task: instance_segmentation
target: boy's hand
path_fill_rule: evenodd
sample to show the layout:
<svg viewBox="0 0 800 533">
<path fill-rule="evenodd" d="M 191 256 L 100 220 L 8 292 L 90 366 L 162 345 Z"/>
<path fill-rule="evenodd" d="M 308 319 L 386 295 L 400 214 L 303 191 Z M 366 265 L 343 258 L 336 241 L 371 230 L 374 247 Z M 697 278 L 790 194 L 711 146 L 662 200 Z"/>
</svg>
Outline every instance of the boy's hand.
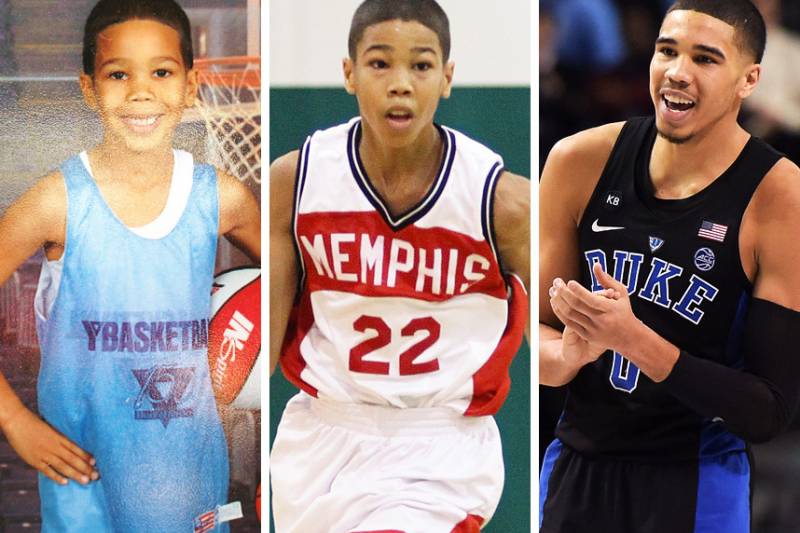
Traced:
<svg viewBox="0 0 800 533">
<path fill-rule="evenodd" d="M 99 478 L 99 474 L 94 468 L 95 459 L 57 431 L 36 415 L 26 408 L 22 408 L 7 420 L 3 430 L 10 444 L 24 461 L 52 480 L 62 485 L 67 484 L 69 478 L 84 485 Z"/>
</svg>

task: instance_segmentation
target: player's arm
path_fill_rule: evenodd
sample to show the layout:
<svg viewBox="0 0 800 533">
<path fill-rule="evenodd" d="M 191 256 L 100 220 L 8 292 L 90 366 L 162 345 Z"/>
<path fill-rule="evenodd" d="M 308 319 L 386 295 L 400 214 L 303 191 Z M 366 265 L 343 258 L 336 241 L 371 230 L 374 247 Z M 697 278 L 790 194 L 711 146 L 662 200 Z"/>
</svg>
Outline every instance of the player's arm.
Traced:
<svg viewBox="0 0 800 533">
<path fill-rule="evenodd" d="M 743 254 L 743 267 L 754 281 L 753 297 L 743 331 L 742 350 L 744 369 L 740 371 L 717 365 L 682 352 L 666 383 L 677 397 L 707 417 L 721 417 L 731 431 L 754 442 L 767 441 L 787 427 L 797 409 L 800 392 L 800 266 L 800 169 L 786 159 L 781 159 L 765 177 L 753 197 L 743 218 L 740 243 Z"/>
<path fill-rule="evenodd" d="M 93 469 L 94 460 L 91 456 L 26 408 L 4 377 L 0 373 L 0 427 L 11 445 L 23 460 L 54 481 L 65 485 L 67 478 L 84 483 L 97 478 L 99 474 Z M 3 252 L 0 256 L 0 284 L 4 284 L 15 270 L 41 247 L 50 247 L 63 250 L 66 218 L 66 194 L 61 173 L 55 173 L 43 178 L 11 205 L 0 220 L 0 240 L 3 244 Z"/>
<path fill-rule="evenodd" d="M 257 201 L 251 191 L 241 182 L 228 174 L 218 170 L 219 224 L 219 233 L 223 235 L 250 258 L 255 264 L 260 264 L 261 250 L 261 234 L 260 213 Z"/>
<path fill-rule="evenodd" d="M 280 356 L 280 350 L 297 290 L 298 278 L 298 266 L 293 242 L 292 221 L 292 211 L 295 175 L 299 152 L 295 151 L 276 159 L 270 167 L 270 373 L 274 372 Z"/>
<path fill-rule="evenodd" d="M 530 181 L 523 177 L 505 171 L 498 180 L 494 196 L 494 213 L 493 222 L 499 254 L 505 268 L 519 276 L 528 291 L 530 286 Z M 530 339 L 529 326 L 526 326 L 526 336 Z"/>
<path fill-rule="evenodd" d="M 582 216 L 623 124 L 617 123 L 590 129 L 559 141 L 550 152 L 541 177 L 539 194 L 539 379 L 542 385 L 561 386 L 572 380 L 582 366 L 595 360 L 605 351 L 605 347 L 590 344 L 577 337 L 571 329 L 564 326 L 555 313 L 547 296 L 555 279 L 577 279 L 580 275 L 578 228 Z"/>
</svg>

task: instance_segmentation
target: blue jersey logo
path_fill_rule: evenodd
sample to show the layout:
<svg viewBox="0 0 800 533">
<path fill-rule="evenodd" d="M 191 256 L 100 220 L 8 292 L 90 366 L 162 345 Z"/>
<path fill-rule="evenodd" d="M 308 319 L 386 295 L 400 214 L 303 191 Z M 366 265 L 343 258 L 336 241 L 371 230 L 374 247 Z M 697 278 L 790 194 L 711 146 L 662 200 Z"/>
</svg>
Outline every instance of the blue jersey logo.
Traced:
<svg viewBox="0 0 800 533">
<path fill-rule="evenodd" d="M 192 407 L 180 407 L 185 400 L 194 376 L 195 368 L 158 365 L 149 369 L 136 369 L 132 371 L 140 386 L 140 391 L 134 403 L 135 419 L 140 420 L 148 420 L 159 419 L 166 429 L 171 418 L 192 417 L 194 413 Z"/>
<path fill-rule="evenodd" d="M 694 263 L 697 268 L 702 271 L 709 271 L 714 267 L 715 261 L 715 254 L 709 247 L 702 247 L 697 250 L 694 255 Z"/>
<path fill-rule="evenodd" d="M 650 236 L 649 237 L 649 245 L 651 252 L 655 252 L 657 250 L 664 244 L 664 240 L 658 237 Z"/>
</svg>

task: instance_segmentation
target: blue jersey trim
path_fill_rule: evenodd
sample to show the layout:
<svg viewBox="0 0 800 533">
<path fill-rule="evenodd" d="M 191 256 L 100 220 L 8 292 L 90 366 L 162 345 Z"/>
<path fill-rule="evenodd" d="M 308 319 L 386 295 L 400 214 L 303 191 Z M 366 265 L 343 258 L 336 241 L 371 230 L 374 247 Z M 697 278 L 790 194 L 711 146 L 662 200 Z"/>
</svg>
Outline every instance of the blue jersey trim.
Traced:
<svg viewBox="0 0 800 533">
<path fill-rule="evenodd" d="M 697 498 L 694 533 L 750 533 L 750 466 L 746 451 L 736 451 L 716 456 L 701 458 L 699 464 Z"/>
<path fill-rule="evenodd" d="M 396 231 L 414 223 L 425 215 L 432 207 L 441 195 L 447 182 L 454 161 L 456 150 L 456 142 L 455 135 L 450 131 L 438 125 L 435 125 L 441 136 L 444 143 L 444 154 L 434 182 L 428 191 L 418 203 L 405 212 L 395 217 L 386 206 L 386 202 L 372 185 L 369 179 L 358 151 L 361 138 L 361 121 L 357 120 L 348 132 L 347 149 L 347 155 L 352 175 L 361 191 L 390 227 Z"/>
<path fill-rule="evenodd" d="M 484 239 L 488 242 L 497 262 L 501 272 L 505 272 L 501 260 L 500 255 L 497 249 L 494 227 L 494 200 L 496 188 L 500 177 L 505 169 L 498 160 L 491 168 L 486 178 L 482 198 L 482 206 L 481 210 L 482 216 L 481 222 Z"/>
<path fill-rule="evenodd" d="M 542 464 L 542 468 L 540 476 L 539 503 L 539 527 L 541 530 L 544 511 L 544 506 L 547 498 L 549 487 L 549 483 L 552 472 L 556 462 L 560 456 L 563 446 L 559 439 L 555 439 L 547 448 Z"/>
</svg>

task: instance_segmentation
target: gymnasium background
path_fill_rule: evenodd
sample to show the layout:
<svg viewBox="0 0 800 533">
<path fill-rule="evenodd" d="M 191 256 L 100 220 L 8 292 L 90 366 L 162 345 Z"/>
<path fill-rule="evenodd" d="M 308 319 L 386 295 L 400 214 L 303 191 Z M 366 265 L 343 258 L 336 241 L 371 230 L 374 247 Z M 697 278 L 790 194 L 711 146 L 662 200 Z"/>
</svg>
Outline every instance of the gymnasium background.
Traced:
<svg viewBox="0 0 800 533">
<path fill-rule="evenodd" d="M 99 141 L 102 130 L 99 118 L 83 104 L 77 80 L 81 64 L 83 25 L 96 0 L 0 0 L 0 170 L 0 214 L 39 177 L 57 168 L 60 163 L 81 150 L 90 148 Z M 0 289 L 0 370 L 26 405 L 35 411 L 39 350 L 35 332 L 33 303 L 42 257 L 37 253 L 20 267 Z M 257 2 L 245 0 L 177 0 L 192 20 L 195 57 L 246 54 L 248 28 L 258 24 Z M 231 498 L 243 501 L 245 518 L 231 523 L 232 533 L 244 533 L 260 531 L 253 507 L 260 452 L 260 412 L 229 409 L 223 416 L 231 459 Z M 36 471 L 24 463 L 0 434 L 0 532 L 35 532 L 40 530 L 39 504 Z M 198 161 L 206 161 L 209 153 L 203 121 L 186 117 L 176 132 L 176 146 L 193 154 Z M 221 240 L 217 271 L 245 262 L 243 256 L 236 254 Z M 250 181 L 251 187 L 257 195 L 260 188 Z M 256 54 L 258 49 L 257 30 L 254 35 Z"/>
<path fill-rule="evenodd" d="M 459 130 L 484 143 L 502 155 L 508 171 L 530 177 L 530 72 L 531 68 L 530 37 L 531 3 L 527 0 L 505 0 L 496 4 L 478 0 L 439 0 L 450 18 L 452 39 L 451 59 L 455 61 L 454 87 L 451 98 L 441 102 L 435 121 Z M 347 54 L 347 38 L 351 16 L 360 2 L 356 0 L 271 0 L 269 13 L 270 35 L 270 160 L 300 147 L 306 136 L 316 130 L 339 124 L 358 114 L 355 98 L 345 92 L 342 84 L 341 61 Z M 496 514 L 484 531 L 490 533 L 530 531 L 530 352 L 525 344 L 511 366 L 512 391 L 497 418 L 503 441 L 506 475 L 504 492 Z M 296 391 L 277 370 L 270 382 L 270 443 L 274 437 L 285 403 Z"/>
<path fill-rule="evenodd" d="M 539 22 L 539 84 L 540 106 L 539 125 L 540 171 L 553 144 L 559 139 L 583 129 L 636 116 L 652 115 L 653 107 L 648 90 L 648 70 L 662 16 L 673 0 L 541 0 Z M 744 101 L 740 122 L 751 133 L 766 140 L 800 165 L 800 33 L 800 2 L 788 0 L 753 0 L 764 16 L 768 28 L 767 45 L 760 82 L 753 95 Z M 752 533 L 787 533 L 800 531 L 800 419 L 796 416 L 788 431 L 768 444 L 752 446 L 754 458 Z M 540 457 L 553 437 L 553 430 L 563 405 L 563 390 L 540 386 Z M 792 347 L 785 356 L 797 358 L 797 347 Z"/>
</svg>

